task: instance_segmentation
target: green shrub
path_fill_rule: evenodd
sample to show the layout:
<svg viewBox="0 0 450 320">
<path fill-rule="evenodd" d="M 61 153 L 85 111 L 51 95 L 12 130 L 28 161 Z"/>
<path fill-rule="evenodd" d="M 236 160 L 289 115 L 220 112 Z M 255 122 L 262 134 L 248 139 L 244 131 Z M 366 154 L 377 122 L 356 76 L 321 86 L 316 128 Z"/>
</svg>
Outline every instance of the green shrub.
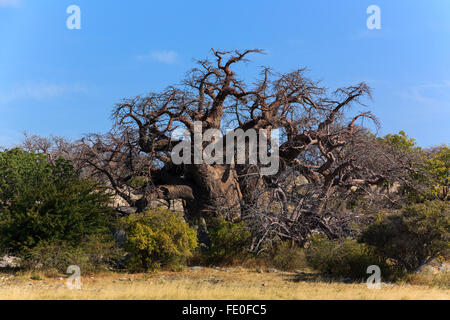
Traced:
<svg viewBox="0 0 450 320">
<path fill-rule="evenodd" d="M 428 175 L 427 177 L 432 187 L 432 191 L 431 192 L 433 196 L 445 201 L 449 201 L 450 199 L 449 185 L 450 177 L 450 146 L 445 145 L 441 145 L 425 159 L 425 169 Z"/>
<path fill-rule="evenodd" d="M 422 204 L 417 204 L 406 207 L 401 213 L 387 216 L 380 216 L 376 222 L 368 227 L 361 236 L 360 241 L 375 246 L 381 255 L 395 261 L 407 271 L 414 271 L 434 259 L 440 256 L 448 256 L 450 245 L 450 204 L 440 201 L 428 201 Z"/>
<path fill-rule="evenodd" d="M 61 158 L 53 162 L 49 162 L 47 157 L 41 154 L 29 153 L 19 149 L 15 149 L 8 151 L 0 152 L 0 249 L 19 255 L 33 248 L 41 243 L 63 242 L 75 247 L 89 236 L 94 235 L 108 234 L 112 210 L 109 206 L 110 197 L 102 186 L 89 180 L 82 179 L 76 171 L 71 163 Z"/>
<path fill-rule="evenodd" d="M 89 273 L 107 270 L 115 265 L 117 261 L 121 258 L 121 254 L 112 237 L 102 236 L 103 237 L 93 236 L 83 241 L 80 245 L 75 247 L 65 242 L 56 241 L 54 242 L 41 242 L 36 246 L 23 254 L 23 260 L 22 267 L 29 270 L 56 270 L 54 271 L 65 273 L 69 265 L 78 265 L 83 273 Z"/>
<path fill-rule="evenodd" d="M 382 273 L 382 277 L 387 278 L 392 278 L 394 271 L 391 266 L 388 266 L 383 258 L 376 254 L 375 249 L 365 244 L 361 244 L 349 239 L 337 240 L 333 241 L 319 238 L 315 238 L 306 250 L 306 258 L 309 266 L 323 274 L 331 276 L 353 278 L 351 279 L 359 280 L 367 278 L 367 267 L 371 265 L 378 265 Z"/>
<path fill-rule="evenodd" d="M 293 271 L 298 269 L 302 269 L 307 267 L 306 257 L 304 249 L 299 248 L 291 243 L 290 241 L 284 241 L 276 244 L 273 249 L 268 258 L 270 263 L 276 268 L 285 271 Z"/>
<path fill-rule="evenodd" d="M 125 242 L 124 249 L 130 253 L 129 265 L 132 269 L 148 271 L 170 266 L 177 266 L 185 261 L 192 255 L 192 251 L 197 247 L 197 239 L 195 231 L 189 227 L 183 219 L 180 213 L 175 213 L 171 211 L 163 209 L 155 209 L 142 214 L 134 214 L 124 219 L 124 228 L 127 233 L 127 238 Z"/>
<path fill-rule="evenodd" d="M 248 248 L 251 241 L 251 234 L 243 221 L 235 223 L 229 222 L 222 218 L 213 218 L 208 221 L 208 231 L 210 242 L 209 249 L 203 253 L 206 257 L 207 263 L 212 264 L 230 264 L 240 259 L 245 259 L 248 253 Z"/>
</svg>

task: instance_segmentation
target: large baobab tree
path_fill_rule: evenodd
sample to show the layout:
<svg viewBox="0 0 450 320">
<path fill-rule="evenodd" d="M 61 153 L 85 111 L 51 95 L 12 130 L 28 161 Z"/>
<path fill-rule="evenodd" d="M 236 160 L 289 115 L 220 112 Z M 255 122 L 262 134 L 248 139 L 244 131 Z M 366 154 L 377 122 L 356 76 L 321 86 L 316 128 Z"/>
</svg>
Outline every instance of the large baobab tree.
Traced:
<svg viewBox="0 0 450 320">
<path fill-rule="evenodd" d="M 388 156 L 383 156 L 377 145 L 364 128 L 357 125 L 358 119 L 366 118 L 375 119 L 369 112 L 353 113 L 348 112 L 353 105 L 360 104 L 370 96 L 370 88 L 363 83 L 330 92 L 305 76 L 305 70 L 301 69 L 285 74 L 274 73 L 268 68 L 262 68 L 259 78 L 255 83 L 246 82 L 236 74 L 235 65 L 244 62 L 249 55 L 262 52 L 258 50 L 226 52 L 212 50 L 212 60 L 199 60 L 197 68 L 191 70 L 181 85 L 170 87 L 161 92 L 124 100 L 113 110 L 114 128 L 106 135 L 88 135 L 81 141 L 78 150 L 78 159 L 89 166 L 91 174 L 105 178 L 113 190 L 131 206 L 142 212 L 154 199 L 183 200 L 186 216 L 191 219 L 220 213 L 231 220 L 258 213 L 268 218 L 257 222 L 263 225 L 262 229 L 275 226 L 280 234 L 290 237 L 292 233 L 303 234 L 300 229 L 308 224 L 323 230 L 332 237 L 336 233 L 327 226 L 325 217 L 331 212 L 330 203 L 344 194 L 348 195 L 357 188 L 364 188 L 381 183 L 395 171 Z M 193 138 L 195 126 L 199 123 L 203 133 L 208 129 L 231 130 L 266 130 L 267 137 L 278 128 L 280 133 L 278 163 L 280 170 L 269 177 L 260 175 L 261 164 L 206 164 L 176 164 L 170 155 L 181 140 L 172 139 L 173 131 L 183 129 Z M 273 152 L 273 147 L 266 152 Z M 301 235 L 295 239 L 303 239 Z"/>
</svg>

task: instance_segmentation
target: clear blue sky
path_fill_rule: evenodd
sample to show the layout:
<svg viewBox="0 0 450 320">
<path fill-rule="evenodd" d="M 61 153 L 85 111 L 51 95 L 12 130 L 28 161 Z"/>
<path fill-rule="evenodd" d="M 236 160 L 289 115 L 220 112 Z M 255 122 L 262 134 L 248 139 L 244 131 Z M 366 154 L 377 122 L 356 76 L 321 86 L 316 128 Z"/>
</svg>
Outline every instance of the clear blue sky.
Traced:
<svg viewBox="0 0 450 320">
<path fill-rule="evenodd" d="M 404 130 L 423 146 L 427 146 L 450 142 L 450 0 L 386 0 L 244 1 L 185 1 L 0 0 L 0 145 L 11 146 L 20 141 L 22 131 L 43 135 L 55 134 L 75 138 L 89 132 L 103 132 L 109 129 L 111 122 L 109 118 L 112 106 L 123 98 L 161 89 L 182 79 L 186 71 L 193 66 L 192 58 L 205 58 L 212 47 L 223 50 L 234 49 L 261 48 L 266 50 L 267 55 L 253 57 L 254 64 L 241 69 L 250 77 L 255 66 L 268 65 L 278 71 L 287 72 L 299 67 L 309 67 L 311 77 L 322 81 L 325 86 L 332 88 L 365 81 L 374 89 L 374 99 L 368 106 L 382 123 L 381 134 Z M 81 9 L 81 30 L 67 30 L 66 25 L 66 7 L 76 3 Z M 381 30 L 370 30 L 366 27 L 367 7 L 373 3 L 381 8 Z"/>
</svg>

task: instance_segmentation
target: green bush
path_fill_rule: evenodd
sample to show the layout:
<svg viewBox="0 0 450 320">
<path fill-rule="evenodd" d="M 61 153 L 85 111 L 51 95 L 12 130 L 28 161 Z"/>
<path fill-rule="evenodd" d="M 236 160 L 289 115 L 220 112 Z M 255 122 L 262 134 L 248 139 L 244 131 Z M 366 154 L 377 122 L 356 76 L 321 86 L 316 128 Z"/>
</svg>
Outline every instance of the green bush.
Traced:
<svg viewBox="0 0 450 320">
<path fill-rule="evenodd" d="M 206 257 L 206 262 L 210 264 L 230 264 L 240 259 L 244 259 L 248 255 L 248 250 L 251 240 L 251 234 L 243 221 L 235 223 L 229 222 L 222 218 L 213 218 L 208 221 L 208 231 L 210 242 L 209 249 L 203 253 Z"/>
<path fill-rule="evenodd" d="M 450 199 L 449 185 L 450 177 L 450 146 L 445 145 L 441 145 L 425 159 L 425 169 L 428 174 L 427 177 L 432 187 L 432 192 L 433 196 L 444 201 L 449 201 Z"/>
<path fill-rule="evenodd" d="M 332 241 L 320 238 L 314 238 L 306 251 L 306 258 L 309 266 L 323 274 L 338 277 L 347 277 L 352 279 L 359 280 L 367 278 L 367 268 L 371 265 L 378 265 L 382 273 L 382 277 L 387 278 L 391 278 L 394 273 L 392 267 L 387 265 L 384 259 L 377 255 L 375 249 L 365 244 L 361 244 L 349 239 L 339 240 Z"/>
<path fill-rule="evenodd" d="M 414 271 L 434 259 L 440 256 L 448 256 L 450 245 L 450 204 L 442 201 L 428 201 L 422 204 L 417 204 L 406 207 L 401 213 L 386 216 L 381 215 L 376 222 L 368 227 L 361 236 L 360 241 L 376 247 L 380 254 L 387 258 L 394 260 L 406 270 L 410 272 Z"/>
<path fill-rule="evenodd" d="M 104 236 L 93 236 L 83 241 L 80 245 L 75 247 L 65 242 L 56 241 L 52 242 L 41 242 L 33 248 L 26 251 L 23 255 L 22 267 L 29 270 L 56 270 L 54 271 L 65 273 L 69 265 L 78 265 L 83 273 L 89 273 L 108 270 L 110 268 L 115 266 L 117 261 L 121 258 L 121 254 L 112 237 Z"/>
<path fill-rule="evenodd" d="M 306 257 L 304 249 L 299 248 L 291 243 L 290 241 L 284 241 L 276 244 L 273 249 L 268 258 L 270 263 L 276 268 L 285 271 L 292 271 L 305 268 L 307 266 Z"/>
<path fill-rule="evenodd" d="M 109 206 L 110 198 L 104 187 L 89 180 L 82 179 L 76 171 L 71 163 L 61 158 L 51 163 L 45 155 L 26 152 L 19 149 L 14 149 L 9 151 L 0 152 L 0 249 L 19 255 L 43 243 L 63 242 L 70 246 L 77 247 L 85 239 L 90 236 L 108 234 L 112 210 Z"/>
<path fill-rule="evenodd" d="M 163 209 L 155 209 L 142 214 L 134 214 L 124 219 L 124 228 L 127 234 L 127 238 L 124 245 L 124 249 L 129 252 L 130 258 L 128 262 L 130 267 L 135 270 L 152 271 L 162 267 L 177 266 L 186 261 L 192 255 L 192 251 L 197 247 L 197 239 L 195 231 L 187 225 L 180 213 L 175 213 L 171 211 Z"/>
</svg>

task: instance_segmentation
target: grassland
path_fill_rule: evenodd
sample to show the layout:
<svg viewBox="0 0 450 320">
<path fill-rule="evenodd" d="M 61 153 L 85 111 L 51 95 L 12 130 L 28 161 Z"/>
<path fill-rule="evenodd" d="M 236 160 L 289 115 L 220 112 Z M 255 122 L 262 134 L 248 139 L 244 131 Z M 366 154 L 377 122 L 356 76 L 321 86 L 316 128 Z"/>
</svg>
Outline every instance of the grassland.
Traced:
<svg viewBox="0 0 450 320">
<path fill-rule="evenodd" d="M 85 299 L 90 300 L 107 299 L 174 300 L 219 299 L 223 300 L 260 299 L 286 299 L 290 300 L 331 299 L 345 300 L 400 299 L 450 299 L 450 288 L 446 282 L 448 279 L 437 281 L 435 285 L 423 284 L 419 281 L 415 284 L 404 284 L 384 285 L 380 290 L 369 290 L 364 283 L 355 283 L 347 284 L 340 281 L 328 281 L 310 273 L 259 273 L 255 271 L 237 268 L 228 269 L 204 269 L 193 272 L 191 268 L 181 272 L 161 272 L 149 274 L 129 274 L 107 273 L 82 277 L 82 290 L 69 290 L 65 284 L 67 277 L 54 275 L 50 277 L 40 274 L 25 273 L 20 275 L 0 274 L 0 299 L 6 300 L 13 299 L 27 300 L 32 299 L 44 300 L 49 299 Z"/>
</svg>

